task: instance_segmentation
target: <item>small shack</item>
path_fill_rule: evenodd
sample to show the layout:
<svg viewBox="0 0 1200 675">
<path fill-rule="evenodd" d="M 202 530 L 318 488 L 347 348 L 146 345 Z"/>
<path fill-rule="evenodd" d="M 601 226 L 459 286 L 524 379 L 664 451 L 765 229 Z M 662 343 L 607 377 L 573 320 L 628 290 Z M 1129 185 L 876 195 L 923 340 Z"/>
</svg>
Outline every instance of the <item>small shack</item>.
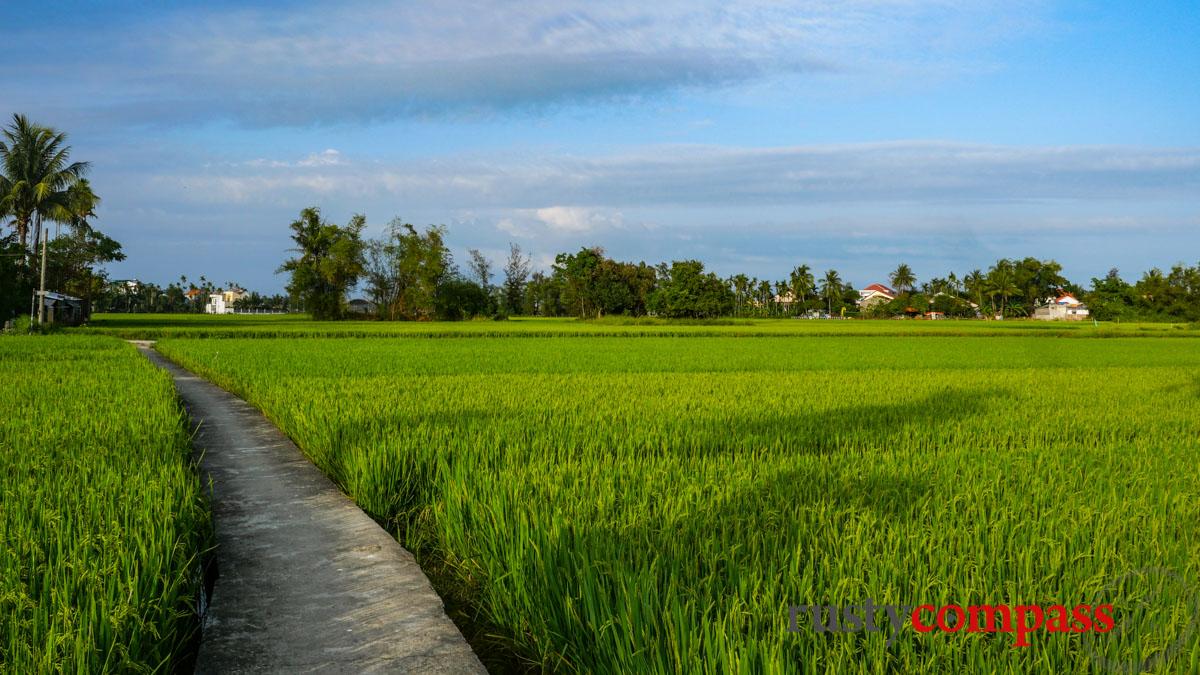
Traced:
<svg viewBox="0 0 1200 675">
<path fill-rule="evenodd" d="M 357 298 L 349 300 L 348 307 L 350 312 L 362 314 L 374 314 L 377 310 L 377 305 L 373 302 L 365 299 Z"/>
<path fill-rule="evenodd" d="M 41 291 L 41 313 L 40 322 L 45 323 L 54 323 L 77 326 L 87 320 L 85 308 L 85 301 L 79 298 L 49 291 Z"/>
</svg>

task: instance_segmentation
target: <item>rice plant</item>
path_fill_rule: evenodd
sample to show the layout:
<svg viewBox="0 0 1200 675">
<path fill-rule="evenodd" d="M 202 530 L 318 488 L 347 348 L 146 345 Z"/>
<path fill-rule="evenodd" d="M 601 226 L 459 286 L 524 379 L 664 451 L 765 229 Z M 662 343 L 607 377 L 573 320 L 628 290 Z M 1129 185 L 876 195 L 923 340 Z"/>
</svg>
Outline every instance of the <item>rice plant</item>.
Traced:
<svg viewBox="0 0 1200 675">
<path fill-rule="evenodd" d="M 190 457 L 188 432 L 169 375 L 155 368 L 129 345 L 110 338 L 65 336 L 0 337 L 0 502 L 0 673 L 168 672 L 185 669 L 197 635 L 201 554 L 211 545 L 211 522 Z"/>
</svg>

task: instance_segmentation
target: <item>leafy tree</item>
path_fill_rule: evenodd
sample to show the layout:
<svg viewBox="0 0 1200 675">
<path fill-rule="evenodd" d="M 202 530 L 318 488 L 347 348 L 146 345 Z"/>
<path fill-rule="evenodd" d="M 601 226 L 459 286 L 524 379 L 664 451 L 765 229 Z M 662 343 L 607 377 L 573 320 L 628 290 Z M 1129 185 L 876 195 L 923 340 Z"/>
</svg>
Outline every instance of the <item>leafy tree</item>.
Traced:
<svg viewBox="0 0 1200 675">
<path fill-rule="evenodd" d="M 344 313 L 344 297 L 347 291 L 356 285 L 360 276 L 364 273 L 364 258 L 365 244 L 361 237 L 366 218 L 358 214 L 344 227 L 323 220 L 317 207 L 303 209 L 299 219 L 290 225 L 297 248 L 293 249 L 300 256 L 287 260 L 276 273 L 288 272 L 292 276 L 287 288 L 289 292 L 301 298 L 306 311 L 316 320 L 340 319 Z"/>
<path fill-rule="evenodd" d="M 565 280 L 560 274 L 546 274 L 540 271 L 535 271 L 525 288 L 525 314 L 529 316 L 563 316 L 568 314 L 563 302 L 565 290 Z"/>
<path fill-rule="evenodd" d="M 506 310 L 509 314 L 519 314 L 524 308 L 524 298 L 526 281 L 529 276 L 531 267 L 531 258 L 522 255 L 520 245 L 509 243 L 510 253 L 504 269 L 505 278 L 503 288 L 504 303 Z"/>
<path fill-rule="evenodd" d="M 376 305 L 380 317 L 389 320 L 427 320 L 435 318 L 439 313 L 446 314 L 448 298 L 459 297 L 452 292 L 438 301 L 438 286 L 455 275 L 453 261 L 444 242 L 445 228 L 430 226 L 422 233 L 397 217 L 390 222 L 383 237 L 368 242 L 365 275 L 367 283 L 367 294 Z"/>
<path fill-rule="evenodd" d="M 84 223 L 78 226 L 74 234 L 53 239 L 47 246 L 47 288 L 84 299 L 86 304 L 86 311 L 90 312 L 94 298 L 102 293 L 106 283 L 106 275 L 97 266 L 126 259 L 121 244 Z"/>
<path fill-rule="evenodd" d="M 996 314 L 995 296 L 1001 296 L 1000 312 L 1006 312 L 1009 305 L 1008 301 L 1010 296 L 1020 296 L 1023 292 L 1017 284 L 1016 277 L 1011 263 L 1006 260 L 1000 260 L 990 270 L 987 276 L 985 288 L 993 303 L 993 314 Z"/>
<path fill-rule="evenodd" d="M 6 235 L 0 237 L 0 325 L 20 314 L 29 312 L 33 286 L 31 276 L 20 274 L 23 267 L 22 258 L 28 251 L 17 242 L 17 233 L 14 231 Z"/>
<path fill-rule="evenodd" d="M 1092 291 L 1081 298 L 1088 306 L 1090 314 L 1097 320 L 1107 321 L 1136 318 L 1138 314 L 1136 307 L 1136 296 L 1134 287 L 1122 280 L 1117 269 L 1112 269 L 1104 279 L 1092 279 Z"/>
<path fill-rule="evenodd" d="M 565 282 L 567 297 L 564 301 L 574 307 L 578 307 L 579 317 L 586 318 L 593 315 L 598 316 L 599 310 L 594 297 L 594 283 L 595 271 L 604 259 L 602 250 L 598 248 L 591 249 L 583 248 L 576 254 L 561 253 L 556 256 L 554 268 L 555 273 L 561 275 Z"/>
<path fill-rule="evenodd" d="M 440 282 L 436 290 L 435 303 L 438 320 L 462 320 L 491 314 L 493 309 L 491 296 L 485 288 L 475 281 L 463 278 L 459 275 L 451 275 Z"/>
<path fill-rule="evenodd" d="M 469 249 L 468 252 L 472 259 L 467 263 L 473 279 L 482 287 L 486 289 L 490 289 L 490 281 L 492 276 L 491 267 L 492 263 L 477 249 Z"/>
<path fill-rule="evenodd" d="M 669 318 L 712 318 L 726 315 L 732 311 L 735 299 L 734 293 L 727 284 L 713 273 L 705 273 L 703 263 L 693 260 L 672 262 L 667 279 L 660 280 L 659 286 L 650 297 L 650 307 L 656 314 Z"/>
</svg>

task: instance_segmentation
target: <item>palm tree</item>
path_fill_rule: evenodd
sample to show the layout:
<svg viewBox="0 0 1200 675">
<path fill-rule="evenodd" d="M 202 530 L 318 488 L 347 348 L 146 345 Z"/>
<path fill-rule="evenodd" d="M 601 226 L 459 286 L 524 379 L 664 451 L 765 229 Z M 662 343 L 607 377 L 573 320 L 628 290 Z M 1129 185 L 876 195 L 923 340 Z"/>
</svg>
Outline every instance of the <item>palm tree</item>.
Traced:
<svg viewBox="0 0 1200 675">
<path fill-rule="evenodd" d="M 750 281 L 745 274 L 739 274 L 730 278 L 737 296 L 737 312 L 739 317 L 747 301 L 749 293 Z"/>
<path fill-rule="evenodd" d="M 822 290 L 825 295 L 828 302 L 829 311 L 829 315 L 832 316 L 832 301 L 833 293 L 840 291 L 842 287 L 842 282 L 837 272 L 832 269 L 828 269 L 822 279 Z"/>
<path fill-rule="evenodd" d="M 69 163 L 70 146 L 65 145 L 66 135 L 46 126 L 30 123 L 24 115 L 15 114 L 11 125 L 3 130 L 0 142 L 0 217 L 12 218 L 21 244 L 24 250 L 30 226 L 35 227 L 35 248 L 43 219 L 62 222 L 77 214 L 72 203 L 79 200 L 79 183 L 91 166 L 86 162 Z"/>
<path fill-rule="evenodd" d="M 995 310 L 994 298 L 997 294 L 1001 295 L 1002 301 L 1001 307 L 1003 312 L 1007 306 L 1009 297 L 1022 294 L 1020 288 L 1016 285 L 1014 272 L 1006 267 L 993 267 L 987 277 L 988 294 L 993 300 L 993 314 Z"/>
<path fill-rule="evenodd" d="M 916 278 L 911 269 L 907 264 L 900 264 L 894 272 L 889 277 L 894 289 L 899 293 L 912 289 L 916 282 Z"/>
<path fill-rule="evenodd" d="M 771 284 L 768 280 L 763 280 L 758 283 L 757 290 L 759 301 L 759 305 L 760 313 L 765 314 L 769 312 L 768 306 L 767 304 L 770 298 L 771 292 Z"/>
<path fill-rule="evenodd" d="M 973 294 L 976 300 L 977 309 L 982 309 L 982 305 L 983 295 L 985 291 L 985 278 L 981 270 L 977 268 L 965 275 L 963 280 L 965 288 L 969 294 Z"/>
<path fill-rule="evenodd" d="M 95 209 L 101 202 L 100 198 L 93 192 L 88 179 L 80 179 L 77 184 L 68 190 L 67 199 L 67 207 L 55 211 L 50 218 L 56 222 L 56 239 L 58 235 L 58 223 L 66 223 L 75 235 L 80 236 L 89 233 L 92 229 L 86 220 L 95 217 Z"/>
<path fill-rule="evenodd" d="M 794 299 L 799 298 L 802 305 L 806 302 L 806 295 L 812 292 L 815 286 L 815 282 L 811 269 L 808 265 L 800 265 L 793 270 L 790 276 L 791 285 Z"/>
<path fill-rule="evenodd" d="M 780 300 L 776 304 L 777 313 L 782 307 L 783 298 L 789 290 L 789 285 L 787 281 L 780 280 L 780 281 L 775 282 L 775 294 Z"/>
</svg>

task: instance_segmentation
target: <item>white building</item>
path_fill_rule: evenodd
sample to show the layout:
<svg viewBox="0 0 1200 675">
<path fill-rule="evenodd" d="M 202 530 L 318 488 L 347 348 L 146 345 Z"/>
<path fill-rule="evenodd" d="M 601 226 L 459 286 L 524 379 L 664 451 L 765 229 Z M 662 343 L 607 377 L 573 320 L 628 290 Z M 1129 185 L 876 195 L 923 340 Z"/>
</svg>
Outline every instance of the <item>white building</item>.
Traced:
<svg viewBox="0 0 1200 675">
<path fill-rule="evenodd" d="M 206 305 L 205 309 L 205 313 L 212 314 L 230 314 L 234 313 L 234 302 L 246 294 L 246 291 L 239 289 L 231 289 L 210 295 L 209 301 Z"/>
<path fill-rule="evenodd" d="M 1046 298 L 1043 305 L 1035 309 L 1033 318 L 1039 320 L 1060 320 L 1075 321 L 1084 320 L 1089 314 L 1089 309 L 1070 294 L 1064 293 L 1057 298 Z"/>
<path fill-rule="evenodd" d="M 871 284 L 871 285 L 859 291 L 860 297 L 858 301 L 859 307 L 864 309 L 879 304 L 885 304 L 893 300 L 898 296 L 897 292 L 892 289 L 881 284 Z"/>
</svg>

